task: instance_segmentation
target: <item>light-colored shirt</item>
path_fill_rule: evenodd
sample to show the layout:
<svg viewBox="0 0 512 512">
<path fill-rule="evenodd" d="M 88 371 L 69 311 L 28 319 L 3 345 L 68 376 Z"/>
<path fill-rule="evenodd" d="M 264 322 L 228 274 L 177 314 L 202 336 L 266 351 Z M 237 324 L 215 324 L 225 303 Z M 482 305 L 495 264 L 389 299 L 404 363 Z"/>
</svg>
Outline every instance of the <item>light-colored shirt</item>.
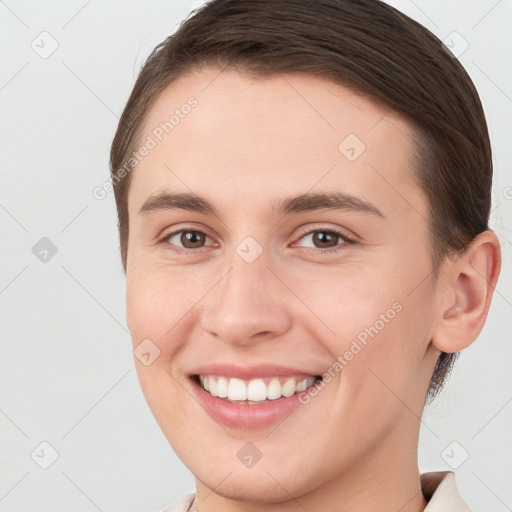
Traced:
<svg viewBox="0 0 512 512">
<path fill-rule="evenodd" d="M 426 507 L 423 512 L 471 512 L 467 505 L 460 496 L 457 490 L 455 480 L 455 474 L 450 471 L 445 471 L 441 472 L 431 472 L 421 474 L 421 488 L 424 496 L 428 503 Z M 173 505 L 161 512 L 197 512 L 195 505 L 195 494 L 189 494 Z"/>
</svg>

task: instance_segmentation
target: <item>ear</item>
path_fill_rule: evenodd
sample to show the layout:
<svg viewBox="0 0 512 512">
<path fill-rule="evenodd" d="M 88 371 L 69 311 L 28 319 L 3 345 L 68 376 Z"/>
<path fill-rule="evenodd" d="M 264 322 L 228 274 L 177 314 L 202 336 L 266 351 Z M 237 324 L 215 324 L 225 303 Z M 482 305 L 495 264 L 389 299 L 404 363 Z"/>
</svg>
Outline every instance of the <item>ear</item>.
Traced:
<svg viewBox="0 0 512 512">
<path fill-rule="evenodd" d="M 476 340 L 482 329 L 486 319 L 501 267 L 501 257 L 500 244 L 494 232 L 488 230 L 479 234 L 474 240 L 466 253 L 454 260 L 447 258 L 443 266 L 445 267 L 440 277 L 442 290 L 438 320 L 432 339 L 432 344 L 441 351 L 451 353 L 464 349 Z"/>
</svg>

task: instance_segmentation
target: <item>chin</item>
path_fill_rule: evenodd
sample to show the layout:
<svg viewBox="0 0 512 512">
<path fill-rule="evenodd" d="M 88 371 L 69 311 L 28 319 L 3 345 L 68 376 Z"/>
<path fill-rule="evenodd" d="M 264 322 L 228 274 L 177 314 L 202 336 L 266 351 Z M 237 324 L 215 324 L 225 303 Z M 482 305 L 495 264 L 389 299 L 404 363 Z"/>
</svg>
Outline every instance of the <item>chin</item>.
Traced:
<svg viewBox="0 0 512 512">
<path fill-rule="evenodd" d="M 246 475 L 232 473 L 228 476 L 225 475 L 225 479 L 220 485 L 210 477 L 200 481 L 209 489 L 214 489 L 216 494 L 228 499 L 236 501 L 248 502 L 263 505 L 277 504 L 288 500 L 292 497 L 298 497 L 304 493 L 304 488 L 300 486 L 301 490 L 300 494 L 295 488 L 298 484 L 293 485 L 286 479 L 279 478 L 279 480 L 273 478 L 267 473 L 255 475 L 249 469 Z"/>
</svg>

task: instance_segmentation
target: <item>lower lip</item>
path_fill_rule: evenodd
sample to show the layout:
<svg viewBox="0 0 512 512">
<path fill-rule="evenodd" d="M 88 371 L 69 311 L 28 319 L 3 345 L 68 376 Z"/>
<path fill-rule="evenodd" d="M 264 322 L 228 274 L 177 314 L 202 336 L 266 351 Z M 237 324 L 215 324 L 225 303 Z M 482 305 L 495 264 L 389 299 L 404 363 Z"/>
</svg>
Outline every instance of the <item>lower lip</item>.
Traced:
<svg viewBox="0 0 512 512">
<path fill-rule="evenodd" d="M 301 405 L 298 398 L 298 392 L 290 397 L 283 397 L 273 400 L 268 400 L 259 404 L 250 405 L 242 403 L 238 404 L 213 396 L 202 388 L 194 379 L 191 379 L 193 384 L 193 391 L 199 402 L 213 419 L 227 427 L 249 429 L 266 428 L 282 421 L 298 407 Z"/>
</svg>

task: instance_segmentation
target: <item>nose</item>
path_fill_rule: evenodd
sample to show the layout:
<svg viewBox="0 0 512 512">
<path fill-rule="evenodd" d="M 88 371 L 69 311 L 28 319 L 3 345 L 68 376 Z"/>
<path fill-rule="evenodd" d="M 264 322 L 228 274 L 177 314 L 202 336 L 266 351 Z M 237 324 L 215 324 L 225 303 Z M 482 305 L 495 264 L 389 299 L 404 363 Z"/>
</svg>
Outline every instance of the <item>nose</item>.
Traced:
<svg viewBox="0 0 512 512">
<path fill-rule="evenodd" d="M 235 254 L 230 269 L 211 291 L 208 295 L 201 313 L 201 325 L 204 331 L 217 338 L 232 345 L 247 346 L 277 337 L 285 333 L 292 327 L 292 313 L 289 309 L 293 303 L 288 291 L 283 284 L 267 266 L 267 261 L 264 256 L 265 252 L 253 263 L 247 263 Z"/>
</svg>

